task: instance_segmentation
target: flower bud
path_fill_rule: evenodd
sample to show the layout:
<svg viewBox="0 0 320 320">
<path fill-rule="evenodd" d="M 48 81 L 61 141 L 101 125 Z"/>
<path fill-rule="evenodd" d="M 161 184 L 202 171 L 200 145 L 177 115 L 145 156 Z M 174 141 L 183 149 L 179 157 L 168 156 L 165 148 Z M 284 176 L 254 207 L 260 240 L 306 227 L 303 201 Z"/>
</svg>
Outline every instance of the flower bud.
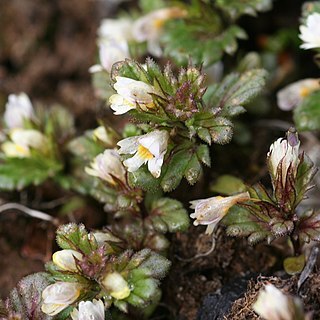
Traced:
<svg viewBox="0 0 320 320">
<path fill-rule="evenodd" d="M 256 313 L 260 315 L 263 319 L 268 320 L 283 320 L 304 319 L 302 305 L 300 300 L 284 294 L 281 291 L 271 284 L 267 284 L 259 293 L 257 301 L 254 303 L 253 308 Z"/>
<path fill-rule="evenodd" d="M 91 163 L 91 167 L 86 167 L 85 170 L 87 174 L 98 177 L 106 181 L 110 184 L 116 186 L 118 183 L 117 179 L 121 181 L 126 185 L 126 171 L 120 159 L 119 154 L 115 150 L 111 149 L 107 149 L 103 153 L 98 155 Z"/>
<path fill-rule="evenodd" d="M 10 129 L 19 128 L 23 128 L 23 123 L 25 119 L 32 119 L 34 116 L 34 112 L 32 104 L 28 96 L 24 92 L 17 95 L 13 94 L 9 95 L 7 104 L 6 105 L 6 109 L 4 115 L 4 119 L 6 126 Z"/>
<path fill-rule="evenodd" d="M 250 199 L 249 192 L 245 192 L 234 196 L 225 197 L 219 196 L 214 197 L 206 199 L 197 200 L 191 201 L 191 208 L 196 210 L 194 213 L 189 216 L 194 219 L 196 219 L 193 224 L 196 226 L 200 224 L 203 225 L 208 225 L 206 232 L 207 234 L 211 234 L 214 230 L 216 226 L 224 217 L 232 206 L 238 203 L 246 201 Z"/>
<path fill-rule="evenodd" d="M 73 250 L 66 249 L 64 250 L 58 251 L 53 254 L 52 259 L 54 264 L 59 267 L 59 269 L 66 271 L 78 272 L 78 270 L 75 259 L 82 261 L 83 256 L 80 252 Z"/>
<path fill-rule="evenodd" d="M 72 320 L 105 320 L 105 310 L 103 302 L 100 300 L 95 300 L 95 298 L 92 302 L 90 301 L 81 301 L 79 304 L 78 310 L 74 309 L 71 314 L 71 316 Z"/>
<path fill-rule="evenodd" d="M 280 138 L 273 143 L 270 147 L 270 150 L 267 155 L 267 159 L 270 170 L 273 182 L 278 181 L 282 182 L 282 186 L 285 186 L 286 181 L 289 170 L 295 179 L 299 162 L 299 150 L 300 142 L 298 138 L 297 133 L 293 130 L 289 130 L 287 134 L 287 138 Z"/>
<path fill-rule="evenodd" d="M 42 303 L 41 309 L 44 313 L 53 316 L 57 314 L 76 301 L 80 295 L 82 287 L 83 286 L 77 283 L 65 282 L 57 282 L 53 284 L 46 287 L 42 293 L 43 305 Z"/>
<path fill-rule="evenodd" d="M 114 298 L 118 300 L 121 300 L 127 298 L 130 294 L 130 289 L 126 280 L 122 277 L 120 273 L 116 272 L 113 272 L 106 275 L 101 282 L 101 283 L 110 295 Z"/>
</svg>

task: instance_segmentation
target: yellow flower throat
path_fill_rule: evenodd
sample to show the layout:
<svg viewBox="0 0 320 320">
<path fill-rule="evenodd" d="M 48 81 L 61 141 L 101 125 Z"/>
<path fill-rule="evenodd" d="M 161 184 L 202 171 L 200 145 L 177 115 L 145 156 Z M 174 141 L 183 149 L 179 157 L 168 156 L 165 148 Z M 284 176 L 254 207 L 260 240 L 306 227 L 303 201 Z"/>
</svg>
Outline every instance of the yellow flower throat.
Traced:
<svg viewBox="0 0 320 320">
<path fill-rule="evenodd" d="M 149 160 L 153 158 L 154 157 L 153 155 L 148 149 L 141 145 L 138 146 L 138 150 L 137 152 L 139 156 L 145 160 Z"/>
</svg>

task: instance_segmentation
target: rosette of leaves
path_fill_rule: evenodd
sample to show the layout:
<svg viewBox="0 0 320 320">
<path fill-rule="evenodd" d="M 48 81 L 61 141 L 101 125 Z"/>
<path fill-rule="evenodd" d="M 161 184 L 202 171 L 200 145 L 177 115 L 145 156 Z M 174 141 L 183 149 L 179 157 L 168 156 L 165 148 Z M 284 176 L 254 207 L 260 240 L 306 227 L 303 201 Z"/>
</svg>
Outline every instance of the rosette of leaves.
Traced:
<svg viewBox="0 0 320 320">
<path fill-rule="evenodd" d="M 165 54 L 176 61 L 179 65 L 186 65 L 191 57 L 193 62 L 199 64 L 204 62 L 204 66 L 208 66 L 220 60 L 224 53 L 230 54 L 234 54 L 238 48 L 237 39 L 246 39 L 247 35 L 245 31 L 235 23 L 238 18 L 245 14 L 255 15 L 257 11 L 264 11 L 270 9 L 271 5 L 271 0 L 227 1 L 223 0 L 213 1 L 196 0 L 192 1 L 190 5 L 184 5 L 184 8 L 188 13 L 185 18 L 168 22 L 166 26 L 164 34 L 162 38 L 165 45 Z"/>
<path fill-rule="evenodd" d="M 78 270 L 63 270 L 52 262 L 48 263 L 46 267 L 50 275 L 51 284 L 60 281 L 78 283 L 82 285 L 81 293 L 75 304 L 67 308 L 58 315 L 56 319 L 66 319 L 77 303 L 83 300 L 103 299 L 105 305 L 109 308 L 113 305 L 120 310 L 125 313 L 129 312 L 129 304 L 134 308 L 143 309 L 153 303 L 157 302 L 161 294 L 159 287 L 160 281 L 166 274 L 171 264 L 169 260 L 149 249 L 145 249 L 138 252 L 122 249 L 117 238 L 105 232 L 105 238 L 101 237 L 102 231 L 99 237 L 93 233 L 88 233 L 82 225 L 70 224 L 61 226 L 57 231 L 57 242 L 60 247 L 65 250 L 72 250 L 76 251 L 82 255 L 82 259 L 74 259 Z"/>
<path fill-rule="evenodd" d="M 65 164 L 64 160 L 65 154 L 65 147 L 68 142 L 73 136 L 75 131 L 74 124 L 74 118 L 66 109 L 57 105 L 55 105 L 48 109 L 40 107 L 34 109 L 35 116 L 31 119 L 25 119 L 22 130 L 28 130 L 36 133 L 42 136 L 43 142 L 43 146 L 39 149 L 31 147 L 27 156 L 9 156 L 4 153 L 0 153 L 0 189 L 7 190 L 20 190 L 31 185 L 38 185 L 49 179 L 53 179 L 63 171 Z M 9 141 L 10 130 L 7 137 L 6 135 L 5 141 Z"/>
<path fill-rule="evenodd" d="M 270 174 L 272 178 L 273 191 L 271 194 L 261 183 L 247 189 L 250 194 L 251 200 L 233 207 L 223 221 L 227 228 L 227 234 L 231 236 L 248 237 L 249 243 L 254 244 L 266 239 L 269 243 L 276 238 L 285 236 L 289 236 L 292 241 L 296 255 L 300 252 L 301 244 L 313 240 L 319 240 L 319 216 L 314 211 L 310 210 L 304 213 L 297 213 L 296 208 L 305 197 L 306 192 L 311 188 L 310 184 L 317 170 L 308 156 L 301 152 L 298 157 L 298 164 L 295 173 L 293 164 L 289 165 L 285 174 L 285 181 L 283 181 L 281 171 L 284 170 L 284 160 L 280 161 L 276 169 L 280 178 L 275 179 L 270 168 Z"/>
<path fill-rule="evenodd" d="M 129 181 L 132 185 L 147 190 L 158 190 L 160 186 L 165 192 L 171 191 L 177 187 L 184 176 L 190 184 L 197 183 L 202 173 L 202 165 L 211 166 L 208 146 L 212 143 L 224 144 L 230 142 L 233 131 L 233 125 L 231 118 L 245 111 L 243 106 L 256 96 L 265 84 L 266 72 L 260 69 L 255 69 L 239 73 L 235 72 L 229 75 L 219 84 L 207 88 L 205 84 L 205 76 L 201 69 L 191 66 L 186 69 L 182 69 L 176 76 L 168 64 L 163 71 L 152 60 L 147 59 L 145 67 L 134 61 L 128 60 L 114 64 L 112 72 L 112 80 L 116 82 L 116 77 L 120 76 L 144 82 L 154 87 L 156 93 L 152 93 L 153 100 L 155 107 L 147 110 L 138 108 L 128 112 L 145 132 L 149 132 L 155 129 L 162 129 L 170 130 L 170 137 L 169 144 L 161 175 L 158 179 L 153 178 L 145 166 L 136 171 L 134 175 L 129 173 Z M 208 88 L 208 95 L 204 94 Z"/>
</svg>

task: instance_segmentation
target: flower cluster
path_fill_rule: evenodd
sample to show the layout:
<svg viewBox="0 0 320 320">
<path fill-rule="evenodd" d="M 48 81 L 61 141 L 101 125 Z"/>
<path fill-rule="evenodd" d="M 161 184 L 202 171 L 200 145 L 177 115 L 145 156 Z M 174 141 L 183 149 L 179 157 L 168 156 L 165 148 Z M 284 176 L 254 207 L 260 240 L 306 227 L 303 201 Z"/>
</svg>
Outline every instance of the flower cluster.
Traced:
<svg viewBox="0 0 320 320">
<path fill-rule="evenodd" d="M 58 315 L 63 311 L 70 315 L 73 320 L 93 319 L 97 320 L 104 319 L 106 309 L 110 308 L 113 304 L 122 311 L 127 312 L 129 304 L 139 308 L 151 303 L 158 292 L 159 281 L 166 273 L 171 263 L 167 259 L 147 249 L 134 253 L 130 250 L 123 250 L 115 245 L 116 237 L 109 237 L 107 233 L 100 232 L 96 239 L 97 232 L 87 233 L 82 225 L 69 224 L 60 227 L 57 231 L 57 242 L 63 249 L 53 254 L 51 263 L 46 266 L 51 276 L 52 284 L 48 285 L 42 292 L 42 303 L 41 310 L 46 314 L 52 316 Z M 102 237 L 104 241 L 100 242 Z"/>
</svg>

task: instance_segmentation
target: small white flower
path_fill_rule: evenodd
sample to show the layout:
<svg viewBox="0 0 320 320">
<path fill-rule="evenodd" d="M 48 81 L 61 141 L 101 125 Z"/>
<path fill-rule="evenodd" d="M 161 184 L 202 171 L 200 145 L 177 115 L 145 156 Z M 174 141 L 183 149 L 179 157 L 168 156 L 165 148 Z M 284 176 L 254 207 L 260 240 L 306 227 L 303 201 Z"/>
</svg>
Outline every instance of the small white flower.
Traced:
<svg viewBox="0 0 320 320">
<path fill-rule="evenodd" d="M 126 58 L 130 58 L 129 50 L 127 42 L 125 40 L 107 39 L 99 42 L 99 53 L 100 65 L 95 65 L 89 68 L 89 72 L 93 73 L 98 72 L 105 70 L 110 74 L 113 64 L 119 61 L 125 60 Z"/>
<path fill-rule="evenodd" d="M 139 107 L 143 110 L 155 108 L 152 95 L 157 93 L 154 87 L 144 82 L 135 80 L 129 78 L 117 76 L 114 88 L 118 93 L 113 95 L 109 98 L 110 108 L 115 111 L 114 114 L 116 115 L 120 115 L 125 113 L 132 109 Z"/>
<path fill-rule="evenodd" d="M 111 149 L 106 149 L 103 153 L 98 155 L 92 162 L 90 167 L 85 168 L 86 173 L 90 175 L 98 177 L 106 181 L 112 185 L 117 185 L 118 181 L 114 177 L 121 181 L 125 184 L 126 182 L 126 171 L 120 159 L 119 154 L 115 150 Z"/>
<path fill-rule="evenodd" d="M 71 316 L 72 320 L 105 320 L 105 308 L 103 303 L 102 300 L 95 300 L 95 298 L 92 302 L 90 301 L 81 301 L 78 308 L 79 310 L 75 309 L 72 311 Z"/>
<path fill-rule="evenodd" d="M 132 21 L 128 19 L 103 19 L 98 30 L 98 35 L 101 41 L 102 40 L 109 39 L 113 39 L 117 41 L 124 41 L 122 40 L 130 41 L 132 38 Z"/>
<path fill-rule="evenodd" d="M 259 293 L 257 301 L 254 303 L 253 307 L 254 311 L 266 320 L 290 320 L 295 319 L 292 313 L 290 304 L 289 297 L 282 293 L 281 291 L 271 284 L 267 284 Z"/>
<path fill-rule="evenodd" d="M 28 96 L 24 93 L 17 94 L 19 95 L 11 94 L 9 95 L 7 104 L 6 105 L 6 109 L 4 115 L 4 120 L 7 127 L 11 129 L 18 128 L 23 128 L 24 119 L 30 119 L 34 118 L 34 112 L 32 104 Z"/>
<path fill-rule="evenodd" d="M 300 32 L 301 34 L 299 36 L 303 43 L 300 47 L 307 50 L 307 49 L 320 48 L 320 14 L 318 13 L 313 13 L 308 16 L 306 21 L 306 25 L 301 25 L 300 28 Z"/>
<path fill-rule="evenodd" d="M 157 130 L 141 136 L 130 137 L 122 140 L 118 142 L 118 146 L 120 146 L 119 153 L 122 154 L 134 154 L 134 156 L 124 161 L 123 164 L 127 167 L 129 172 L 133 172 L 139 169 L 143 164 L 148 163 L 148 169 L 155 178 L 159 177 L 161 173 L 161 169 L 167 149 L 168 142 L 169 136 L 168 132 L 163 130 Z"/>
<path fill-rule="evenodd" d="M 130 294 L 130 289 L 127 282 L 122 276 L 119 272 L 113 272 L 108 274 L 102 279 L 101 283 L 112 297 L 118 300 L 121 300 L 127 298 Z"/>
<path fill-rule="evenodd" d="M 211 234 L 214 230 L 217 225 L 226 215 L 231 207 L 238 203 L 246 201 L 250 199 L 249 192 L 245 192 L 232 196 L 226 197 L 218 196 L 210 198 L 191 201 L 191 208 L 196 210 L 190 216 L 191 218 L 196 219 L 193 224 L 196 226 L 200 224 L 203 225 L 207 225 L 206 233 Z"/>
<path fill-rule="evenodd" d="M 305 79 L 293 83 L 287 86 L 280 90 L 277 94 L 277 99 L 278 105 L 281 110 L 288 111 L 292 109 L 303 101 L 303 99 L 314 91 L 320 89 L 320 84 L 319 79 Z"/>
<path fill-rule="evenodd" d="M 148 51 L 152 54 L 157 57 L 161 56 L 162 52 L 159 42 L 159 39 L 162 33 L 164 23 L 170 19 L 182 17 L 186 15 L 186 12 L 180 8 L 176 7 L 170 8 L 165 8 L 154 11 L 151 12 L 135 21 L 133 25 L 133 35 L 134 39 L 138 42 L 143 42 L 147 41 Z"/>
<path fill-rule="evenodd" d="M 79 252 L 74 250 L 64 249 L 66 250 L 61 250 L 54 253 L 52 257 L 53 263 L 59 267 L 59 269 L 67 271 L 77 272 L 78 270 L 75 258 L 81 261 L 83 257 L 83 255 Z"/>
<path fill-rule="evenodd" d="M 57 282 L 53 284 L 46 287 L 42 293 L 42 297 L 43 303 L 40 309 L 46 314 L 53 316 L 57 314 L 76 301 L 80 295 L 82 287 L 79 283 L 64 282 Z"/>
<path fill-rule="evenodd" d="M 299 151 L 300 141 L 295 133 L 290 133 L 290 140 L 284 138 L 280 138 L 273 143 L 270 147 L 270 149 L 267 155 L 269 166 L 273 180 L 281 179 L 283 187 L 285 185 L 288 171 L 290 166 L 295 178 L 297 169 L 299 162 Z M 279 165 L 281 165 L 281 173 L 278 169 Z"/>
<path fill-rule="evenodd" d="M 1 148 L 7 157 L 21 157 L 19 158 L 29 157 L 31 154 L 31 149 L 35 149 L 39 151 L 45 152 L 47 148 L 48 143 L 48 139 L 40 132 L 36 130 L 30 129 L 23 129 L 17 128 L 13 129 L 9 135 L 11 141 L 8 141 L 2 144 Z"/>
</svg>

